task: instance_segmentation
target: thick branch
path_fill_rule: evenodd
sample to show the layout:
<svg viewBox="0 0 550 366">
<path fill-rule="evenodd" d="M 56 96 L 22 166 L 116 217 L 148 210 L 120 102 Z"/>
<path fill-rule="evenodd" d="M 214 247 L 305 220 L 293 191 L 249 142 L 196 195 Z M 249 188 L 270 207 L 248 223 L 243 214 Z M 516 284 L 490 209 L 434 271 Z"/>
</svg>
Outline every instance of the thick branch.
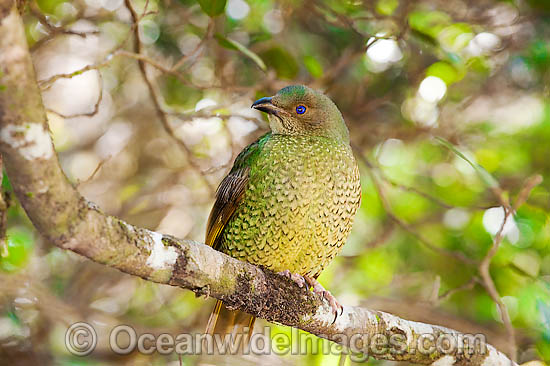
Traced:
<svg viewBox="0 0 550 366">
<path fill-rule="evenodd" d="M 62 248 L 71 250 L 95 261 L 148 280 L 189 289 L 198 294 L 206 294 L 224 301 L 227 306 L 242 310 L 267 320 L 299 328 L 349 347 L 354 352 L 361 351 L 379 359 L 404 360 L 422 364 L 449 365 L 516 365 L 490 345 L 471 354 L 457 349 L 448 354 L 436 349 L 430 352 L 421 352 L 416 341 L 422 335 L 437 339 L 443 336 L 460 339 L 461 335 L 455 331 L 441 327 L 404 320 L 390 314 L 357 307 L 344 306 L 343 312 L 333 324 L 332 310 L 326 301 L 299 287 L 284 277 L 227 256 L 203 244 L 174 238 L 130 225 L 114 217 L 103 214 L 98 208 L 84 199 L 67 180 L 60 167 L 48 131 L 45 114 L 25 39 L 21 19 L 11 1 L 0 0 L 0 151 L 3 156 L 7 172 L 17 196 L 37 230 L 52 243 Z M 380 345 L 380 339 L 394 340 L 395 344 Z"/>
</svg>

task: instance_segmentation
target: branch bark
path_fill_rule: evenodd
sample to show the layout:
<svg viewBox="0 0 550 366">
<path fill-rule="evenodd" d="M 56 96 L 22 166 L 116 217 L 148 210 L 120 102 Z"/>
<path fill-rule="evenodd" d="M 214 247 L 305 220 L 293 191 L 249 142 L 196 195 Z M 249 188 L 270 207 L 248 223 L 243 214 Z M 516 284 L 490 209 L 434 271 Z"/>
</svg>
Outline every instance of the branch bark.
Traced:
<svg viewBox="0 0 550 366">
<path fill-rule="evenodd" d="M 453 330 L 438 326 L 404 320 L 390 314 L 358 307 L 344 306 L 342 313 L 335 322 L 331 308 L 325 300 L 301 288 L 286 278 L 264 269 L 239 261 L 200 243 L 176 238 L 133 226 L 115 217 L 104 214 L 98 207 L 84 199 L 68 181 L 60 167 L 49 133 L 44 109 L 24 34 L 22 21 L 12 0 L 0 0 L 0 150 L 15 193 L 35 227 L 43 236 L 58 247 L 75 252 L 92 260 L 154 282 L 173 285 L 223 300 L 227 306 L 247 312 L 261 318 L 304 330 L 348 347 L 354 352 L 360 351 L 378 359 L 403 360 L 421 364 L 450 365 L 516 365 L 503 354 L 490 345 L 462 353 L 458 347 L 448 354 L 439 349 L 423 353 L 417 340 L 439 339 L 443 336 L 458 339 L 465 336 Z M 380 339 L 393 340 L 397 343 L 380 346 Z"/>
</svg>

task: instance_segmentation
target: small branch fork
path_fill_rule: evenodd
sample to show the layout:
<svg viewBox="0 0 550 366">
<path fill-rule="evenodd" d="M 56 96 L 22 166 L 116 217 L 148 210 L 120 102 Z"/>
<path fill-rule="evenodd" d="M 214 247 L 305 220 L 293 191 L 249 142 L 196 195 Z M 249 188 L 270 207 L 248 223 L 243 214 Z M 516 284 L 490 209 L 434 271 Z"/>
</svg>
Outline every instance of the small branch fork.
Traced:
<svg viewBox="0 0 550 366">
<path fill-rule="evenodd" d="M 173 67 L 166 67 L 154 60 L 148 57 L 144 53 L 144 48 L 140 38 L 139 27 L 139 21 L 151 13 L 147 11 L 149 4 L 149 0 L 146 1 L 142 15 L 137 13 L 130 0 L 125 0 L 125 4 L 132 16 L 132 24 L 128 33 L 124 40 L 110 52 L 101 62 L 83 67 L 70 73 L 58 74 L 39 82 L 42 90 L 47 90 L 58 80 L 64 78 L 71 78 L 82 74 L 86 72 L 99 69 L 108 66 L 115 56 L 120 56 L 137 59 L 140 71 L 150 93 L 153 104 L 164 130 L 187 154 L 191 167 L 201 175 L 211 195 L 215 192 L 215 188 L 207 178 L 197 162 L 193 159 L 193 153 L 187 145 L 180 138 L 176 136 L 174 129 L 170 123 L 169 116 L 162 106 L 160 101 L 161 97 L 157 87 L 152 79 L 147 72 L 146 63 L 164 73 L 174 76 L 183 83 L 188 84 L 188 81 L 182 73 L 178 71 L 185 62 L 192 57 L 196 56 L 203 47 L 205 42 L 212 37 L 213 33 L 214 25 L 213 21 L 210 21 L 206 35 L 196 48 L 192 51 L 190 55 L 182 57 Z M 48 112 L 53 113 L 65 118 L 71 118 L 84 116 L 89 117 L 93 116 L 98 112 L 103 96 L 103 83 L 101 75 L 99 73 L 100 83 L 98 99 L 93 108 L 90 112 L 67 115 L 48 108 Z M 134 52 L 129 52 L 123 49 L 124 45 L 133 34 L 134 41 L 133 46 Z M 35 7 L 31 7 L 33 14 L 43 21 L 48 21 L 39 10 Z"/>
<path fill-rule="evenodd" d="M 507 308 L 500 295 L 490 274 L 490 264 L 492 259 L 496 254 L 501 243 L 504 237 L 504 230 L 509 217 L 515 213 L 517 209 L 525 203 L 532 190 L 544 180 L 541 175 L 535 175 L 526 180 L 513 206 L 511 207 L 503 206 L 504 214 L 503 222 L 495 236 L 491 247 L 486 255 L 479 264 L 478 269 L 481 276 L 482 282 L 481 282 L 492 299 L 497 305 L 500 313 L 501 319 L 506 329 L 508 335 L 509 353 L 515 359 L 517 352 L 517 347 L 515 339 L 515 332 Z M 500 198 L 501 202 L 505 201 L 504 198 Z"/>
<path fill-rule="evenodd" d="M 50 23 L 48 19 L 40 10 L 34 0 L 31 0 L 29 4 L 29 9 L 31 14 L 48 30 L 49 34 L 37 42 L 33 45 L 33 49 L 36 49 L 40 47 L 45 43 L 49 41 L 55 37 L 61 34 L 69 35 L 73 35 L 85 38 L 90 35 L 95 35 L 99 34 L 99 31 L 89 31 L 81 32 L 68 29 L 64 26 L 58 26 Z"/>
</svg>

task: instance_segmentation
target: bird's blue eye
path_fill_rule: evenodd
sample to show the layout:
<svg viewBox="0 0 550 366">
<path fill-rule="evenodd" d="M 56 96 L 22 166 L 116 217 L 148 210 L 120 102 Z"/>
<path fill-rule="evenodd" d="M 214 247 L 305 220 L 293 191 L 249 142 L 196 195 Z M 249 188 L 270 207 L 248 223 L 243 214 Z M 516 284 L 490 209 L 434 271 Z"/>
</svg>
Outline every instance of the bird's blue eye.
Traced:
<svg viewBox="0 0 550 366">
<path fill-rule="evenodd" d="M 304 114 L 306 111 L 306 107 L 302 105 L 300 105 L 296 107 L 296 113 L 299 114 Z"/>
</svg>

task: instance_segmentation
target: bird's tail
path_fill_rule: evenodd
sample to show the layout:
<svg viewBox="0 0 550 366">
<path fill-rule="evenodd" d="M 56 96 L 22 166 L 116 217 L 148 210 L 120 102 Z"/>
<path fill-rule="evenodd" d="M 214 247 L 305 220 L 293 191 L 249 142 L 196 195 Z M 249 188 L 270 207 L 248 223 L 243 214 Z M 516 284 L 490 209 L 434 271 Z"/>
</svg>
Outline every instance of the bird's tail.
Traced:
<svg viewBox="0 0 550 366">
<path fill-rule="evenodd" d="M 218 300 L 210 316 L 205 333 L 209 335 L 213 336 L 214 342 L 223 342 L 224 348 L 229 347 L 231 351 L 240 352 L 247 347 L 253 332 L 254 325 L 256 317 L 246 313 L 236 310 L 230 310 L 223 305 L 222 301 Z"/>
</svg>

